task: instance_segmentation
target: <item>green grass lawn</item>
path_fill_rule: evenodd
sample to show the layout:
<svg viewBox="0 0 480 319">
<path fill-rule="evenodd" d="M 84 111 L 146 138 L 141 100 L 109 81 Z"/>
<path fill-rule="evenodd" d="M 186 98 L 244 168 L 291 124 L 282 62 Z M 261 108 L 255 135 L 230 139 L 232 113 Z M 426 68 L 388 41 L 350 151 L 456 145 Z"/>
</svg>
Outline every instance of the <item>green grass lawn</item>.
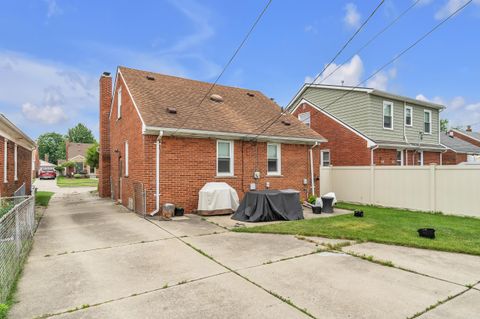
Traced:
<svg viewBox="0 0 480 319">
<path fill-rule="evenodd" d="M 54 193 L 53 192 L 41 191 L 37 191 L 35 195 L 35 201 L 36 205 L 40 206 L 44 206 L 44 207 L 48 206 L 48 204 L 50 200 Z"/>
<path fill-rule="evenodd" d="M 82 178 L 67 178 L 62 176 L 58 176 L 60 177 L 57 177 L 57 186 L 62 187 L 97 187 L 98 183 L 98 179 Z"/>
<path fill-rule="evenodd" d="M 337 207 L 351 210 L 360 209 L 364 211 L 366 217 L 360 218 L 353 217 L 353 214 L 343 215 L 327 218 L 321 218 L 280 223 L 254 227 L 243 227 L 233 230 L 240 232 L 292 234 L 306 236 L 315 236 L 356 240 L 415 247 L 429 249 L 480 255 L 480 219 L 468 217 L 463 217 L 410 211 L 398 209 L 357 205 L 338 202 Z M 417 229 L 426 227 L 436 228 L 436 239 L 419 238 Z"/>
</svg>

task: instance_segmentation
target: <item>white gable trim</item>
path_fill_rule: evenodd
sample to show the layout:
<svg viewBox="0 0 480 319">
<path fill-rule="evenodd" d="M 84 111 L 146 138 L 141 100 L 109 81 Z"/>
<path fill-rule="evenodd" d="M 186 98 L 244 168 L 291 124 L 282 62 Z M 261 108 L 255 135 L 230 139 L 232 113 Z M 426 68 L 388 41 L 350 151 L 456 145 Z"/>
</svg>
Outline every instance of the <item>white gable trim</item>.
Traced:
<svg viewBox="0 0 480 319">
<path fill-rule="evenodd" d="M 333 120 L 358 136 L 362 138 L 367 141 L 367 147 L 369 148 L 373 147 L 377 145 L 375 142 L 364 135 L 345 123 L 335 117 L 311 102 L 303 98 L 293 109 L 288 111 L 289 113 L 293 113 L 297 110 L 300 105 L 304 104 L 304 103 L 309 105 L 321 113 Z M 313 117 L 313 115 L 310 116 Z"/>
<path fill-rule="evenodd" d="M 480 140 L 467 134 L 466 134 L 463 132 L 459 130 L 455 129 L 453 129 L 453 131 L 460 134 L 464 136 L 480 142 Z"/>
<path fill-rule="evenodd" d="M 68 159 L 68 161 L 72 161 L 74 162 L 79 160 L 84 161 L 86 160 L 86 157 L 81 155 L 77 155 L 72 158 Z"/>
<path fill-rule="evenodd" d="M 129 89 L 128 85 L 123 76 L 119 68 L 117 68 L 117 72 L 114 89 L 112 93 L 112 100 L 110 110 L 109 119 L 111 119 L 111 116 L 115 99 L 115 92 L 117 91 L 118 77 L 120 76 L 122 79 L 125 87 L 139 117 L 142 123 L 142 127 L 146 126 L 136 103 Z"/>
</svg>

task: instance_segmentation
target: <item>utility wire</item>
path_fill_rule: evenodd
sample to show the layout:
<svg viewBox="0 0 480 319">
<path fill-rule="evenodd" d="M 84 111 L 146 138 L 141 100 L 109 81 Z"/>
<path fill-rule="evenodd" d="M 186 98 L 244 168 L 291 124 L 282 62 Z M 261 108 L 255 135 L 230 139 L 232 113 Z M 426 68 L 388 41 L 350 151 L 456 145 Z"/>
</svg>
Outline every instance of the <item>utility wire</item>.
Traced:
<svg viewBox="0 0 480 319">
<path fill-rule="evenodd" d="M 389 61 L 383 65 L 375 72 L 365 79 L 363 80 L 354 87 L 353 87 L 344 94 L 330 103 L 325 106 L 322 110 L 324 110 L 355 90 L 355 89 L 359 88 L 362 84 L 370 79 L 380 72 L 385 68 L 397 60 L 406 53 L 426 38 L 435 31 L 441 26 L 462 10 L 474 0 L 470 0 L 464 4 L 451 14 L 440 22 L 405 49 Z M 311 114 L 310 119 L 319 114 L 316 113 L 312 115 Z M 289 127 L 280 132 L 283 132 L 287 130 L 291 127 Z"/>
<path fill-rule="evenodd" d="M 323 69 L 314 79 L 311 83 L 308 84 L 307 88 L 314 84 L 318 79 L 330 66 L 346 48 L 350 43 L 360 32 L 366 25 L 371 19 L 383 4 L 384 4 L 385 0 L 381 0 L 374 10 L 371 13 L 365 21 L 361 24 L 350 38 L 344 44 L 340 49 L 330 61 Z M 254 138 L 258 138 L 262 134 L 268 129 L 285 114 L 285 111 L 281 111 L 279 115 L 274 117 L 272 122 L 260 132 L 261 133 L 256 134 Z M 269 119 L 258 128 L 260 128 L 264 125 L 270 122 L 273 119 Z"/>
<path fill-rule="evenodd" d="M 177 129 L 173 132 L 172 136 L 174 136 L 187 122 L 195 112 L 197 112 L 200 107 L 205 100 L 210 94 L 213 89 L 225 72 L 230 65 L 236 57 L 239 52 L 247 41 L 250 36 L 264 15 L 271 4 L 273 0 L 268 0 L 268 1 L 245 36 L 242 41 L 224 67 L 221 72 L 216 79 L 212 84 L 207 92 L 198 105 L 194 110 Z"/>
</svg>

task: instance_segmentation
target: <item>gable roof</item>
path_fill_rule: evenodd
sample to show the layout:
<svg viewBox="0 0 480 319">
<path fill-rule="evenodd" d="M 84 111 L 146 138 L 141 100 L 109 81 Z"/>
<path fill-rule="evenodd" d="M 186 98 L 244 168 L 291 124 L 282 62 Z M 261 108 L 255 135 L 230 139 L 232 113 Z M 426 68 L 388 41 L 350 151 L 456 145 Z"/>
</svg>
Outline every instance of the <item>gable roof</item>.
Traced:
<svg viewBox="0 0 480 319">
<path fill-rule="evenodd" d="M 364 87 L 340 86 L 335 85 L 319 84 L 313 84 L 305 83 L 294 97 L 287 106 L 287 111 L 291 108 L 302 94 L 309 88 L 318 88 L 336 90 L 341 90 L 348 91 L 363 92 L 369 94 L 386 98 L 398 100 L 413 104 L 419 105 L 441 110 L 445 108 L 445 106 L 438 104 L 426 101 L 424 101 L 404 96 L 398 95 L 384 91 L 372 88 Z"/>
<path fill-rule="evenodd" d="M 480 154 L 480 147 L 476 146 L 465 141 L 459 138 L 452 136 L 447 135 L 449 134 L 441 134 L 440 138 L 441 140 L 441 144 L 450 149 L 454 151 L 459 153 L 476 154 Z"/>
<path fill-rule="evenodd" d="M 27 135 L 10 121 L 4 114 L 0 113 L 0 135 L 17 144 L 27 149 L 32 150 L 36 148 L 35 142 Z"/>
<path fill-rule="evenodd" d="M 66 154 L 67 160 L 70 160 L 80 155 L 80 156 L 85 157 L 87 151 L 93 144 L 79 143 L 75 143 L 67 142 L 66 147 Z"/>
<path fill-rule="evenodd" d="M 479 132 L 475 132 L 471 131 L 472 132 L 457 129 L 453 129 L 453 131 L 463 135 L 471 138 L 480 142 L 480 134 Z"/>
<path fill-rule="evenodd" d="M 144 133 L 148 133 L 163 130 L 166 134 L 178 131 L 178 135 L 197 135 L 253 138 L 280 115 L 281 109 L 277 104 L 258 91 L 220 85 L 215 85 L 207 98 L 199 105 L 213 84 L 204 82 L 123 67 L 119 67 L 117 77 L 121 75 L 142 121 Z M 310 143 L 326 141 L 323 137 L 302 123 L 291 114 L 285 114 L 263 133 L 258 139 L 276 140 L 276 139 L 294 142 Z M 216 102 L 209 98 L 213 95 L 219 95 L 224 101 Z M 169 113 L 166 108 L 175 108 L 176 114 Z M 291 125 L 285 125 L 281 120 L 287 120 Z M 147 79 L 147 76 L 154 79 Z"/>
</svg>

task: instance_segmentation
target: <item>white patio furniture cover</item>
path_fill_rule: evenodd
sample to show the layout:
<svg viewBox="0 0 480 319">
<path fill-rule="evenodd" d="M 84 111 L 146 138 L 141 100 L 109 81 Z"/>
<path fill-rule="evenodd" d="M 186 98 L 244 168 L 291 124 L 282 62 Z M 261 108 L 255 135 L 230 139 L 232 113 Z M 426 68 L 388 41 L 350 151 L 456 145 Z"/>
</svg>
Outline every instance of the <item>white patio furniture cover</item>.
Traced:
<svg viewBox="0 0 480 319">
<path fill-rule="evenodd" d="M 226 183 L 222 182 L 212 182 L 204 185 L 204 186 L 199 192 L 198 211 L 210 211 L 230 209 L 234 211 L 238 208 L 239 204 L 239 198 L 236 190 Z"/>
</svg>

